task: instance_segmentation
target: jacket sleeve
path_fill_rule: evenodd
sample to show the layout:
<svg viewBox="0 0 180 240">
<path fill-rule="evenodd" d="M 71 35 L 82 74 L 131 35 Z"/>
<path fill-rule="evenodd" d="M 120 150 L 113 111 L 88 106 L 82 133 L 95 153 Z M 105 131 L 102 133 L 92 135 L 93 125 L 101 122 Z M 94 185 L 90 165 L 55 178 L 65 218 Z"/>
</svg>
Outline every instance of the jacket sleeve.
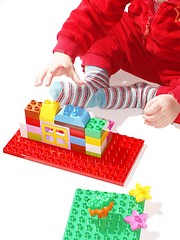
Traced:
<svg viewBox="0 0 180 240">
<path fill-rule="evenodd" d="M 180 85 L 178 85 L 178 86 L 169 92 L 169 93 L 173 95 L 174 97 L 178 102 L 180 105 Z"/>
<path fill-rule="evenodd" d="M 156 95 L 167 94 L 172 94 L 174 97 L 178 102 L 180 105 L 180 77 L 179 79 L 173 80 L 172 81 L 170 85 L 171 86 L 161 86 L 159 87 Z"/>
<path fill-rule="evenodd" d="M 54 52 L 63 52 L 69 55 L 74 60 L 76 56 L 80 56 L 84 55 L 94 42 L 98 39 L 104 37 L 107 33 L 107 31 L 119 21 L 124 11 L 125 7 L 131 0 L 83 0 L 80 4 L 76 9 L 72 11 L 68 19 L 66 20 L 58 34 L 57 37 L 58 42 L 53 51 Z"/>
</svg>

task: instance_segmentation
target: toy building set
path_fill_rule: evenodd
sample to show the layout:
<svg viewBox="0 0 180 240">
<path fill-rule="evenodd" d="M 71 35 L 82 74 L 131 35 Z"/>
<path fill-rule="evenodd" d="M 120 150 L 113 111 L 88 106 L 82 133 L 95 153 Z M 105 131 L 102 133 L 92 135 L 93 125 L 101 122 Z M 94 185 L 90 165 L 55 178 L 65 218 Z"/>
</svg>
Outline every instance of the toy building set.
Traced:
<svg viewBox="0 0 180 240">
<path fill-rule="evenodd" d="M 91 117 L 89 112 L 86 109 L 71 105 L 67 105 L 61 108 L 58 102 L 47 100 L 43 102 L 39 102 L 35 100 L 31 100 L 24 110 L 25 118 L 25 122 L 20 123 L 20 128 L 10 140 L 4 148 L 2 152 L 15 156 L 79 174 L 115 184 L 123 186 L 144 144 L 143 140 L 113 132 L 114 122 L 101 118 Z M 96 239 L 129 240 L 140 240 L 140 227 L 146 227 L 145 223 L 147 215 L 143 214 L 144 206 L 144 193 L 146 193 L 146 199 L 150 199 L 149 191 L 149 187 L 143 188 L 137 184 L 137 189 L 131 191 L 130 195 L 94 191 L 78 189 L 76 191 L 66 229 L 64 235 L 64 240 Z"/>
<path fill-rule="evenodd" d="M 76 240 L 80 239 L 87 240 L 96 240 L 94 239 L 103 240 L 140 240 L 141 232 L 141 228 L 147 228 L 147 223 L 148 214 L 144 213 L 145 201 L 151 199 L 150 190 L 149 186 L 142 187 L 140 184 L 136 184 L 136 188 L 130 191 L 129 194 L 121 194 L 105 192 L 87 190 L 79 189 L 76 190 L 74 198 L 69 216 L 63 238 L 63 240 Z"/>
<path fill-rule="evenodd" d="M 24 112 L 25 116 L 25 122 L 20 124 L 20 128 L 4 148 L 2 152 L 26 159 L 83 175 L 123 186 L 143 146 L 144 142 L 143 140 L 112 132 L 114 124 L 112 121 L 99 118 L 91 117 L 87 110 L 76 106 L 68 105 L 61 108 L 59 103 L 54 101 L 46 100 L 43 103 L 32 100 L 25 108 Z"/>
</svg>

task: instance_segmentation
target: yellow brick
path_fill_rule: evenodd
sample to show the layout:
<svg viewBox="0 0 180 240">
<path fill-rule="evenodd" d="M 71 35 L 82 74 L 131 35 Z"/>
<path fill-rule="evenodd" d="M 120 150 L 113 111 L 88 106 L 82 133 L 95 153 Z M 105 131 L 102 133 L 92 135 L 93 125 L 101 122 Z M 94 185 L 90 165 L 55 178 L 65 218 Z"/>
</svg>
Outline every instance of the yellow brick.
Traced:
<svg viewBox="0 0 180 240">
<path fill-rule="evenodd" d="M 96 145 L 97 146 L 101 146 L 109 133 L 109 131 L 105 131 L 101 138 L 99 139 L 87 136 L 85 136 L 85 142 L 88 144 Z"/>
<path fill-rule="evenodd" d="M 42 142 L 42 136 L 38 134 L 30 132 L 27 133 L 28 138 L 34 140 Z"/>
<path fill-rule="evenodd" d="M 41 123 L 42 129 L 42 141 L 49 144 L 58 146 L 63 148 L 70 149 L 70 139 L 69 128 L 65 127 L 61 127 L 58 125 L 53 125 L 46 123 Z"/>
<path fill-rule="evenodd" d="M 58 102 L 47 100 L 45 100 L 42 105 L 40 115 L 40 120 L 45 122 L 54 123 L 54 119 L 56 115 L 60 110 L 60 103 Z"/>
</svg>

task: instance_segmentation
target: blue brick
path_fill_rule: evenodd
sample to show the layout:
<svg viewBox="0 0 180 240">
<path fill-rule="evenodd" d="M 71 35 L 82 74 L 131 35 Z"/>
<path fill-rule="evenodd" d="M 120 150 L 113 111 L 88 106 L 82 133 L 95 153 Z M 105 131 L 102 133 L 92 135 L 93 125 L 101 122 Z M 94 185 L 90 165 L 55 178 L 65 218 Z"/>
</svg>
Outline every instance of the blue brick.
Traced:
<svg viewBox="0 0 180 240">
<path fill-rule="evenodd" d="M 55 117 L 54 120 L 59 122 L 66 123 L 76 126 L 85 128 L 85 127 L 88 122 L 90 118 L 90 114 L 83 108 L 77 107 L 79 106 L 65 105 Z"/>
<path fill-rule="evenodd" d="M 70 143 L 77 144 L 75 145 L 85 146 L 85 139 L 73 136 L 70 136 Z"/>
</svg>

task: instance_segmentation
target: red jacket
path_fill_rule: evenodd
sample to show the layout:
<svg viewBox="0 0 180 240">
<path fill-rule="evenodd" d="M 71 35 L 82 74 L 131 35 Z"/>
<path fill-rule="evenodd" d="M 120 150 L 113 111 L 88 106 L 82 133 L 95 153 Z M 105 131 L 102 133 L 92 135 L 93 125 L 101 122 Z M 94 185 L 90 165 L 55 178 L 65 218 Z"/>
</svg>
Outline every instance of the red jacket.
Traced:
<svg viewBox="0 0 180 240">
<path fill-rule="evenodd" d="M 170 0 L 163 3 L 158 11 L 154 14 L 154 5 L 153 0 L 82 0 L 79 6 L 73 11 L 71 13 L 69 17 L 58 34 L 58 41 L 54 51 L 64 52 L 74 59 L 78 56 L 84 55 L 95 41 L 107 35 L 107 33 L 115 24 L 119 22 L 126 6 L 126 5 L 130 3 L 128 10 L 128 14 L 130 15 L 137 27 L 141 40 L 143 35 L 146 40 L 145 49 L 167 64 L 167 63 L 173 66 L 173 75 L 172 79 L 164 78 L 163 82 L 159 83 L 163 87 L 160 87 L 157 94 L 168 93 L 172 93 L 180 104 L 180 0 Z M 153 38 L 154 39 L 161 44 L 154 44 Z M 162 32 L 158 32 L 160 28 Z M 180 115 L 178 120 L 180 123 Z M 152 33 L 149 35 L 149 30 Z"/>
</svg>

